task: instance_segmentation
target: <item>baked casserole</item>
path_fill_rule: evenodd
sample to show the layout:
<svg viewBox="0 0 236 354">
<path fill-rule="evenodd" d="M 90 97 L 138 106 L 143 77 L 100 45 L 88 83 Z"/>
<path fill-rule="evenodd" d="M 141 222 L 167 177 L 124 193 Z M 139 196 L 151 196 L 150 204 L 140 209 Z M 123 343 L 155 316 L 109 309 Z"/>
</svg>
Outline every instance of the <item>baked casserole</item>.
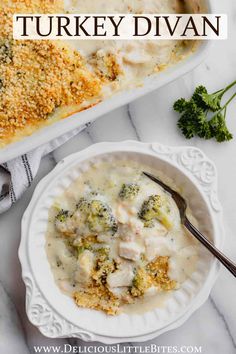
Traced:
<svg viewBox="0 0 236 354">
<path fill-rule="evenodd" d="M 92 106 L 113 95 L 119 90 L 126 89 L 141 85 L 146 77 L 163 70 L 182 59 L 192 51 L 194 44 L 181 41 L 79 41 L 54 41 L 44 40 L 40 41 L 18 40 L 13 40 L 12 33 L 12 15 L 18 13 L 46 13 L 133 13 L 177 13 L 187 11 L 187 2 L 180 0 L 156 0 L 148 1 L 112 0 L 108 2 L 103 0 L 64 0 L 2 0 L 0 4 L 0 148 L 22 139 L 39 129 Z"/>
</svg>

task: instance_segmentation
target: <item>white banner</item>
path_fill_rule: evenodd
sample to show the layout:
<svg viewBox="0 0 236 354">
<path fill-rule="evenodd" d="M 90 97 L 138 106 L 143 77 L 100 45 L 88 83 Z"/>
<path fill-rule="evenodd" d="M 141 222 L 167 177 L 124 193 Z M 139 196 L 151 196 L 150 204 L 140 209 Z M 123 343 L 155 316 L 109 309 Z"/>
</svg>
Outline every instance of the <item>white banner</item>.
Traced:
<svg viewBox="0 0 236 354">
<path fill-rule="evenodd" d="M 146 39 L 151 40 L 200 40 L 208 40 L 227 39 L 228 30 L 227 15 L 223 14 L 130 14 L 57 14 L 53 15 L 48 14 L 44 15 L 40 14 L 35 15 L 23 14 L 17 14 L 13 16 L 14 25 L 13 30 L 14 39 L 23 40 L 41 40 L 45 39 L 56 40 L 73 40 L 77 39 L 84 40 L 127 40 L 131 39 L 140 40 Z"/>
</svg>

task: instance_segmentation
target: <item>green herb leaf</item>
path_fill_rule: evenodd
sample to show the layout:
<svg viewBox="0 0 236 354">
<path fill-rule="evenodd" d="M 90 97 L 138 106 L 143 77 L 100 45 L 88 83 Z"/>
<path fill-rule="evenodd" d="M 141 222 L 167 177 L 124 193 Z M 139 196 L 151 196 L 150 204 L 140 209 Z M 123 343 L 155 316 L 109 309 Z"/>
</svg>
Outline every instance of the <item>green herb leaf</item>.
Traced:
<svg viewBox="0 0 236 354">
<path fill-rule="evenodd" d="M 210 129 L 211 127 L 212 135 L 216 137 L 217 142 L 222 142 L 231 140 L 233 137 L 233 136 L 229 131 L 226 125 L 225 118 L 222 113 L 219 113 L 210 120 L 209 123 Z"/>
<path fill-rule="evenodd" d="M 231 140 L 233 136 L 229 131 L 226 124 L 226 110 L 231 101 L 236 97 L 236 92 L 222 107 L 222 99 L 225 93 L 236 84 L 236 80 L 227 87 L 212 94 L 209 94 L 207 90 L 204 86 L 198 86 L 195 91 L 190 100 L 182 98 L 176 101 L 173 107 L 176 112 L 180 113 L 180 117 L 177 124 L 184 136 L 188 139 L 190 139 L 197 136 L 206 140 L 215 138 L 217 142 L 222 142 Z"/>
</svg>

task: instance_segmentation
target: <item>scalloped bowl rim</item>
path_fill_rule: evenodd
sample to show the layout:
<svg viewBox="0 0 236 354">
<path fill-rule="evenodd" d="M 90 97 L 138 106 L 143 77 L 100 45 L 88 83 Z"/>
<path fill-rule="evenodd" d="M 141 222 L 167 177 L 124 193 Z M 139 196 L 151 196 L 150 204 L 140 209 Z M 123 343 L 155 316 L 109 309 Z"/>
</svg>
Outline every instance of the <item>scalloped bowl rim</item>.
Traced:
<svg viewBox="0 0 236 354">
<path fill-rule="evenodd" d="M 30 257 L 28 246 L 26 252 L 27 240 L 27 234 L 26 230 L 28 226 L 32 212 L 38 201 L 38 197 L 44 185 L 49 183 L 56 178 L 52 177 L 56 175 L 66 167 L 67 170 L 78 161 L 84 161 L 90 159 L 94 156 L 123 151 L 146 154 L 157 158 L 167 164 L 171 165 L 178 170 L 184 175 L 196 186 L 208 208 L 213 223 L 214 229 L 215 242 L 217 246 L 222 246 L 223 238 L 223 228 L 220 216 L 217 230 L 216 228 L 216 219 L 205 194 L 199 185 L 191 174 L 183 168 L 166 157 L 165 154 L 161 155 L 161 150 L 170 149 L 171 152 L 185 151 L 193 149 L 205 156 L 199 149 L 190 147 L 168 147 L 158 144 L 142 143 L 134 141 L 126 141 L 121 143 L 101 143 L 93 145 L 84 150 L 69 156 L 60 162 L 53 171 L 43 179 L 36 188 L 34 195 L 26 211 L 22 220 L 22 238 L 19 250 L 19 257 L 21 262 L 23 279 L 31 270 L 29 270 L 30 265 L 28 261 Z M 219 270 L 219 266 L 214 259 L 211 263 L 211 267 L 203 288 L 186 309 L 186 311 L 180 315 L 172 322 L 166 326 L 157 330 L 140 333 L 134 333 L 122 336 L 117 336 L 107 335 L 102 331 L 92 331 L 83 327 L 81 330 L 92 334 L 92 340 L 98 340 L 108 343 L 127 341 L 131 339 L 137 341 L 147 340 L 147 338 L 154 337 L 172 328 L 175 328 L 187 319 L 208 297 L 210 290 L 213 285 Z M 27 311 L 29 318 L 33 323 L 29 310 L 30 308 L 29 299 L 27 299 L 28 304 Z M 54 312 L 56 310 L 51 303 L 50 306 Z M 72 335 L 72 333 L 65 333 L 64 335 L 68 336 Z M 65 321 L 68 321 L 62 313 L 59 314 L 64 317 Z M 219 212 L 221 215 L 221 208 L 219 204 Z M 78 323 L 72 323 L 76 326 L 80 326 Z M 45 335 L 54 336 L 47 333 L 43 332 Z M 150 148 L 157 147 L 156 151 Z M 219 227 L 222 232 L 217 232 Z M 47 298 L 46 294 L 44 293 L 45 298 Z"/>
</svg>

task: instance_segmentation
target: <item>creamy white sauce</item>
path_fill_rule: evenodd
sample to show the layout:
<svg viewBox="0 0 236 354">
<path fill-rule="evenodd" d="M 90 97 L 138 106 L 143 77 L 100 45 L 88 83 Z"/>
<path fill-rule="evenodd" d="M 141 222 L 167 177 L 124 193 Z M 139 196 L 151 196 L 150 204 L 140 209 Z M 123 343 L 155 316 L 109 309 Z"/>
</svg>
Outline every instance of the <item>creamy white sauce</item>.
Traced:
<svg viewBox="0 0 236 354">
<path fill-rule="evenodd" d="M 155 292 L 145 295 L 144 297 L 137 299 L 135 303 L 133 304 L 128 304 L 123 306 L 123 312 L 124 312 L 128 314 L 139 314 L 141 315 L 155 308 L 162 308 L 164 307 L 166 302 L 171 295 L 171 293 L 169 292 Z"/>
<path fill-rule="evenodd" d="M 118 230 L 115 236 L 103 233 L 99 234 L 100 241 L 110 248 L 110 258 L 118 259 L 121 264 L 119 272 L 115 277 L 110 277 L 109 281 L 115 292 L 122 294 L 132 283 L 132 273 L 141 261 L 141 254 L 144 254 L 149 263 L 159 256 L 169 256 L 169 276 L 171 280 L 175 280 L 180 286 L 195 270 L 198 258 L 198 247 L 196 242 L 181 225 L 179 212 L 172 198 L 159 186 L 143 175 L 141 171 L 145 170 L 155 174 L 177 189 L 171 180 L 166 177 L 160 172 L 154 171 L 147 166 L 141 166 L 131 161 L 112 160 L 108 162 L 98 162 L 89 167 L 62 195 L 57 198 L 49 212 L 49 222 L 48 226 L 46 250 L 55 280 L 62 291 L 70 295 L 76 290 L 83 288 L 89 280 L 89 270 L 92 266 L 93 259 L 91 254 L 85 259 L 78 260 L 69 250 L 64 240 L 56 228 L 54 220 L 58 209 L 74 211 L 81 197 L 86 197 L 92 192 L 98 193 L 96 198 L 108 204 L 119 225 Z M 145 227 L 139 217 L 139 211 L 144 201 L 151 195 L 159 195 L 165 197 L 169 207 L 168 217 L 172 225 L 169 230 L 156 220 L 154 227 Z M 124 310 L 141 312 L 163 305 L 168 296 L 167 292 L 153 291 L 149 288 L 146 295 L 132 305 L 125 305 Z M 121 201 L 118 195 L 124 183 L 136 183 L 141 187 L 136 199 L 129 201 Z M 65 224 L 68 230 L 75 221 L 79 230 L 86 230 L 79 217 Z M 84 262 L 85 266 L 81 273 L 78 261 Z M 194 219 L 190 212 L 193 221 Z"/>
<path fill-rule="evenodd" d="M 90 40 L 92 41 L 80 40 L 69 41 L 86 59 L 92 70 L 103 72 L 106 77 L 107 71 L 104 65 L 104 58 L 110 54 L 114 55 L 116 63 L 120 70 L 115 79 L 111 82 L 103 87 L 103 92 L 104 96 L 110 95 L 116 91 L 125 88 L 137 86 L 142 84 L 144 79 L 154 73 L 160 71 L 182 59 L 193 50 L 193 42 L 188 42 L 188 45 L 181 41 L 149 40 L 137 41 L 133 40 L 127 41 L 118 40 L 116 41 L 108 40 L 102 41 Z M 177 0 L 85 0 L 65 0 L 65 10 L 71 13 L 97 13 L 132 13 L 136 14 L 149 13 L 161 14 L 168 13 L 181 13 L 190 11 L 188 4 L 192 2 Z M 196 6 L 193 7 L 192 11 L 196 11 Z"/>
</svg>

